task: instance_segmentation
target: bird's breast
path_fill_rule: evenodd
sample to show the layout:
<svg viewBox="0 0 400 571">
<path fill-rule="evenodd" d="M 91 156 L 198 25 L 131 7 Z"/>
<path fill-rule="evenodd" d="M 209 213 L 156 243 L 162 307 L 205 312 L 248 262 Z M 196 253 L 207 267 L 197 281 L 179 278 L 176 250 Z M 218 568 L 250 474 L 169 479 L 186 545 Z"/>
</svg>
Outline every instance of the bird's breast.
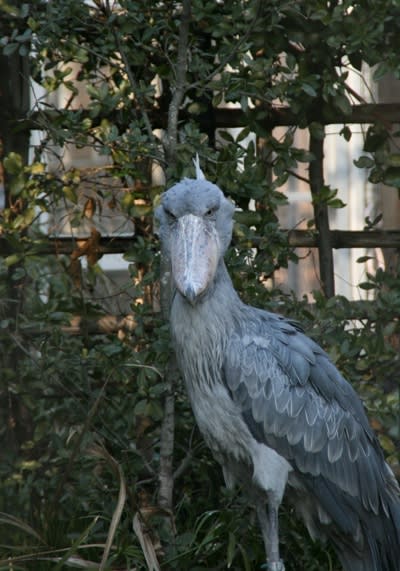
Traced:
<svg viewBox="0 0 400 571">
<path fill-rule="evenodd" d="M 285 459 L 269 447 L 255 440 L 243 418 L 242 412 L 238 406 L 231 398 L 223 383 L 217 383 L 212 386 L 195 384 L 188 382 L 188 392 L 196 421 L 205 440 L 216 458 L 222 465 L 226 482 L 229 487 L 236 481 L 249 485 L 249 477 L 253 482 L 253 494 L 273 494 L 281 502 L 291 467 Z"/>
<path fill-rule="evenodd" d="M 281 498 L 291 468 L 285 459 L 267 446 L 256 441 L 244 419 L 240 404 L 234 401 L 222 377 L 222 371 L 226 347 L 232 334 L 233 326 L 228 322 L 223 322 L 216 313 L 206 313 L 202 316 L 199 310 L 179 311 L 179 305 L 171 322 L 177 359 L 186 385 L 188 394 L 197 424 L 206 442 L 216 458 L 222 464 L 227 485 L 237 480 L 248 481 L 252 477 L 255 490 L 269 493 L 273 492 L 277 497 Z"/>
<path fill-rule="evenodd" d="M 197 424 L 207 443 L 219 459 L 227 453 L 237 461 L 242 461 L 251 465 L 250 450 L 251 435 L 237 407 L 230 397 L 228 392 L 222 383 L 217 383 L 213 385 L 186 383 L 189 396 Z"/>
</svg>

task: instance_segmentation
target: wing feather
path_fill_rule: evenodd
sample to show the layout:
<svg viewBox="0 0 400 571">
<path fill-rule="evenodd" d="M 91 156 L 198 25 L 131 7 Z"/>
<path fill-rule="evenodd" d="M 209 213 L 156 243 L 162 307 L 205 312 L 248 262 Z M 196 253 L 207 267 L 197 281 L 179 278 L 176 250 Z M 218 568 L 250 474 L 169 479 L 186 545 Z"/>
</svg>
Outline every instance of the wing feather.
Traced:
<svg viewBox="0 0 400 571">
<path fill-rule="evenodd" d="M 383 500 L 380 495 L 380 488 L 385 486 L 385 478 L 383 457 L 358 396 L 333 365 L 324 351 L 313 341 L 304 335 L 298 327 L 280 317 L 255 310 L 251 324 L 246 331 L 238 329 L 228 343 L 224 365 L 224 379 L 233 399 L 240 404 L 244 418 L 255 438 L 275 450 L 287 460 L 311 488 L 317 482 L 316 490 L 324 490 L 328 497 L 321 504 L 328 517 L 355 530 L 355 522 L 344 523 L 343 506 L 335 504 L 333 487 L 336 487 L 362 506 L 376 514 Z"/>
</svg>

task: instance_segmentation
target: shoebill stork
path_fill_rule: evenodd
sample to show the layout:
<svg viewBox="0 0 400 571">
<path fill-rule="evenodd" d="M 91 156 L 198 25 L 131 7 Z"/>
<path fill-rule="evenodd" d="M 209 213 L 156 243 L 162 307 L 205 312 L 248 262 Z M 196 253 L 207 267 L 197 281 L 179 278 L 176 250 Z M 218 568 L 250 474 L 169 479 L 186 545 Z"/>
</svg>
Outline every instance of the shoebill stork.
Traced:
<svg viewBox="0 0 400 571">
<path fill-rule="evenodd" d="M 297 323 L 278 315 L 244 304 L 234 289 L 223 259 L 231 239 L 234 207 L 218 187 L 205 179 L 197 163 L 197 179 L 184 179 L 164 193 L 156 214 L 159 221 L 163 254 L 170 265 L 173 286 L 170 314 L 171 332 L 178 362 L 197 423 L 206 442 L 221 465 L 227 487 L 240 483 L 255 505 L 266 550 L 267 568 L 271 571 L 284 571 L 284 564 L 279 554 L 278 510 L 284 494 L 295 507 L 312 537 L 331 541 L 346 571 L 400 571 L 400 510 L 399 487 L 369 424 L 360 399 L 319 345 L 305 335 Z"/>
</svg>

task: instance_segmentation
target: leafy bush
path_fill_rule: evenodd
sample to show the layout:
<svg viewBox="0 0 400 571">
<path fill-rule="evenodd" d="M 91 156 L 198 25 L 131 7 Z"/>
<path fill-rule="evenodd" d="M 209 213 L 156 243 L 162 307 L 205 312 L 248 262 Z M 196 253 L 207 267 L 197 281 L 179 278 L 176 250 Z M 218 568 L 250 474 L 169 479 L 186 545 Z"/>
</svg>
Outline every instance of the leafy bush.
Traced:
<svg viewBox="0 0 400 571">
<path fill-rule="evenodd" d="M 347 80 L 348 61 L 360 71 L 362 62 L 377 66 L 377 74 L 398 68 L 399 19 L 391 2 L 241 2 L 191 2 L 190 23 L 187 2 L 107 1 L 39 0 L 1 3 L 3 58 L 29 58 L 32 78 L 50 94 L 62 94 L 66 102 L 59 106 L 39 101 L 24 122 L 42 131 L 42 141 L 33 148 L 34 161 L 28 166 L 15 148 L 4 158 L 8 202 L 1 215 L 2 258 L 0 263 L 1 398 L 0 522 L 2 535 L 0 569 L 59 570 L 72 567 L 111 569 L 147 569 L 151 558 L 158 557 L 163 569 L 254 569 L 264 564 L 264 553 L 252 510 L 239 493 L 227 493 L 220 472 L 195 427 L 185 393 L 173 368 L 168 369 L 171 352 L 167 326 L 160 312 L 158 243 L 153 230 L 152 209 L 165 185 L 152 182 L 151 169 L 158 164 L 168 182 L 193 174 L 192 158 L 198 151 L 205 171 L 238 204 L 233 245 L 226 257 L 234 283 L 245 301 L 298 318 L 360 391 L 387 456 L 398 472 L 399 406 L 399 276 L 379 271 L 362 286 L 374 292 L 374 302 L 357 307 L 342 297 L 327 299 L 316 291 L 314 306 L 264 284 L 273 282 L 274 271 L 298 259 L 279 226 L 276 209 L 287 200 L 280 189 L 300 163 L 314 160 L 308 150 L 294 147 L 291 129 L 281 141 L 271 134 L 273 102 L 289 105 L 299 127 L 308 126 L 313 136 L 322 137 L 325 117 L 348 116 L 351 110 Z M 99 264 L 101 239 L 98 220 L 107 208 L 109 216 L 134 225 L 135 232 L 124 256 L 131 266 L 124 287 L 130 298 L 131 321 L 102 334 L 101 323 L 110 316 L 110 298 L 98 289 L 106 278 Z M 328 549 L 311 542 L 289 507 L 284 506 L 281 533 L 287 569 L 332 569 L 338 567 Z M 59 213 L 69 221 L 69 229 L 91 229 L 90 240 L 55 256 L 62 243 L 49 240 L 58 233 L 46 220 L 58 220 Z M 375 158 L 358 163 L 383 181 L 391 164 L 385 136 L 372 146 L 370 130 L 366 152 Z M 241 104 L 243 125 L 237 136 L 222 128 L 214 135 L 221 102 Z M 63 164 L 63 152 L 80 148 L 105 158 L 100 168 L 81 169 Z M 173 486 L 172 504 L 159 496 L 162 472 Z M 324 202 L 337 200 L 329 191 Z M 88 99 L 83 109 L 79 97 Z"/>
</svg>

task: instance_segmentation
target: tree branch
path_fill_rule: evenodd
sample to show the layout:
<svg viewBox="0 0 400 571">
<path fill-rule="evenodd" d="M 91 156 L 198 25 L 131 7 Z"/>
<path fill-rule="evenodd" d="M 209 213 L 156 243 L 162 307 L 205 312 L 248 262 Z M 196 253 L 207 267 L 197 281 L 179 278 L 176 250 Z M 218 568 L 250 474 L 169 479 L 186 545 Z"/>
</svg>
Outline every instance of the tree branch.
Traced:
<svg viewBox="0 0 400 571">
<path fill-rule="evenodd" d="M 158 503 L 160 507 L 171 513 L 173 506 L 173 487 L 174 483 L 173 472 L 173 459 L 175 430 L 175 407 L 174 382 L 178 375 L 176 360 L 172 354 L 165 376 L 166 392 L 164 407 L 164 415 L 161 430 L 160 449 L 159 490 Z M 176 68 L 176 81 L 168 112 L 168 121 L 166 155 L 168 165 L 173 168 L 176 162 L 176 149 L 178 137 L 178 120 L 179 112 L 186 90 L 187 56 L 191 10 L 191 0 L 184 0 L 178 43 L 178 50 Z M 169 292 L 165 292 L 167 284 L 161 278 L 162 284 L 161 297 L 164 301 Z M 164 314 L 170 309 L 163 305 Z"/>
<path fill-rule="evenodd" d="M 184 0 L 183 5 L 182 16 L 178 42 L 178 50 L 176 66 L 176 78 L 175 87 L 171 88 L 173 93 L 168 112 L 167 142 L 166 155 L 168 164 L 170 168 L 174 168 L 176 161 L 176 149 L 178 137 L 178 124 L 179 110 L 184 98 L 186 90 L 187 56 L 189 37 L 189 30 L 191 15 L 191 0 Z"/>
<path fill-rule="evenodd" d="M 174 382 L 178 375 L 176 360 L 172 355 L 165 375 L 166 393 L 164 407 L 164 415 L 161 428 L 160 447 L 159 492 L 158 503 L 159 507 L 164 509 L 171 513 L 173 506 L 173 487 L 174 483 L 173 470 L 173 463 L 174 441 L 175 433 L 174 429 L 175 421 L 175 407 Z"/>
</svg>

